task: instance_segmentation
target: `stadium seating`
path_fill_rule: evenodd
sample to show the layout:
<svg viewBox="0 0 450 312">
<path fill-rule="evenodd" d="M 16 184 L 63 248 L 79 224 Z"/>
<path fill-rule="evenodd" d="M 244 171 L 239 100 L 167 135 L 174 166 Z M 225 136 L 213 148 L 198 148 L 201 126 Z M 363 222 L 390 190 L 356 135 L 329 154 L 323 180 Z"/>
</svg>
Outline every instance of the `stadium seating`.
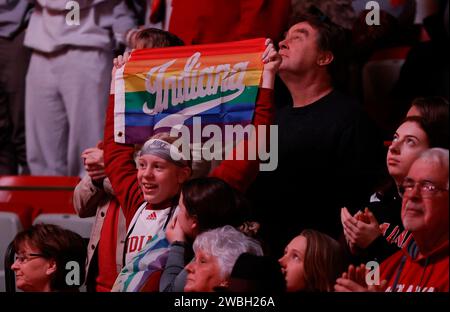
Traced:
<svg viewBox="0 0 450 312">
<path fill-rule="evenodd" d="M 72 201 L 73 195 L 73 191 L 80 179 L 79 177 L 28 176 L 0 176 L 0 211 L 17 212 L 25 224 L 23 224 L 24 228 L 30 225 L 33 219 L 42 213 L 62 213 L 75 214 Z M 26 212 L 29 216 L 24 216 L 24 209 L 30 209 L 29 207 L 33 208 L 31 212 Z"/>
<path fill-rule="evenodd" d="M 70 230 L 77 233 L 84 238 L 89 238 L 95 217 L 85 218 L 81 218 L 77 215 L 71 214 L 58 214 L 50 213 L 48 214 L 41 214 L 34 220 L 33 224 L 42 223 L 59 225 L 63 228 Z"/>
<path fill-rule="evenodd" d="M 404 63 L 410 47 L 396 47 L 377 51 L 365 65 L 363 68 L 362 76 L 364 99 L 365 108 L 374 121 L 376 121 L 379 127 L 384 130 L 390 130 L 391 126 L 392 111 L 395 104 L 392 97 L 392 91 L 399 77 L 401 69 Z"/>
</svg>

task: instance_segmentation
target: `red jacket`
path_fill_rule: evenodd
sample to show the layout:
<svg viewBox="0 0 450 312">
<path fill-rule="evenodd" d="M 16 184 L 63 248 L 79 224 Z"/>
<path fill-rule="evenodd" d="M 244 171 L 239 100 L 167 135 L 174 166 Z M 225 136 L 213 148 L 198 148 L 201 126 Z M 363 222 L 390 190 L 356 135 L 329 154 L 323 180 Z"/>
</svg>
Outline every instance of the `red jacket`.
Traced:
<svg viewBox="0 0 450 312">
<path fill-rule="evenodd" d="M 113 188 L 116 196 L 120 203 L 124 213 L 126 221 L 126 227 L 129 228 L 129 225 L 139 207 L 144 201 L 137 179 L 137 171 L 135 162 L 133 157 L 134 151 L 133 145 L 114 143 L 114 95 L 110 95 L 106 118 L 104 133 L 104 150 L 105 170 Z M 259 170 L 259 160 L 250 161 L 238 160 L 224 160 L 211 174 L 211 175 L 222 179 L 238 190 L 244 192 L 256 177 Z M 253 125 L 267 125 L 272 123 L 274 114 L 273 97 L 273 91 L 269 89 L 260 89 L 258 93 L 253 121 Z"/>
<path fill-rule="evenodd" d="M 283 32 L 287 30 L 287 23 L 289 19 L 291 8 L 291 0 L 173 0 L 172 5 L 172 11 L 169 26 L 169 31 L 180 37 L 184 41 L 186 45 L 195 44 L 224 42 L 254 38 L 260 37 L 271 38 L 276 42 L 282 38 Z"/>
<path fill-rule="evenodd" d="M 386 291 L 391 291 L 394 287 L 396 292 L 449 292 L 449 244 L 448 240 L 443 244 L 426 255 L 419 254 L 417 246 L 413 239 L 409 244 L 388 258 L 382 263 L 380 268 L 381 274 L 381 280 L 387 280 L 388 287 Z"/>
</svg>

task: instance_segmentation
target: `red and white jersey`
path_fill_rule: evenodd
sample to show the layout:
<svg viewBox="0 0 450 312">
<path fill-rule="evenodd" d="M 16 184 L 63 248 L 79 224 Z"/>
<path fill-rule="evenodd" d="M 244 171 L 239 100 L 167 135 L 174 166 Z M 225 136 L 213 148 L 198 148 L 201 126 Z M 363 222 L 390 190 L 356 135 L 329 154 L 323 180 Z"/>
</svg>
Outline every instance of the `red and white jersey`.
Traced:
<svg viewBox="0 0 450 312">
<path fill-rule="evenodd" d="M 152 239 L 158 232 L 161 229 L 166 225 L 172 209 L 171 207 L 164 209 L 155 210 L 150 208 L 148 204 L 145 201 L 139 208 L 134 217 L 128 229 L 126 248 L 125 264 L 130 262 L 133 257 L 144 247 L 146 243 Z"/>
</svg>

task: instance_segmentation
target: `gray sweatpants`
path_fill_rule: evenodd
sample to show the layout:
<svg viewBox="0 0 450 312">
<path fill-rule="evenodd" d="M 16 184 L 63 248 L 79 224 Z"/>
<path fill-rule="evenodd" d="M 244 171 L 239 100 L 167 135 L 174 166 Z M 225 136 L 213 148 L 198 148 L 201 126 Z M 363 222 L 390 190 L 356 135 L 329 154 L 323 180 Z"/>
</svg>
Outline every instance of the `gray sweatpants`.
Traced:
<svg viewBox="0 0 450 312">
<path fill-rule="evenodd" d="M 33 52 L 26 80 L 26 132 L 27 158 L 31 174 L 36 175 L 58 175 L 83 176 L 85 172 L 80 155 L 83 150 L 96 145 L 103 136 L 103 129 L 105 113 L 108 99 L 112 65 L 112 53 L 98 49 L 67 48 L 54 53 L 44 53 Z"/>
<path fill-rule="evenodd" d="M 31 51 L 23 45 L 25 30 L 23 30 L 12 39 L 0 38 L 0 175 L 11 175 L 18 174 L 18 164 L 22 167 L 22 173 L 27 173 L 28 169 L 26 158 L 25 131 L 25 78 L 30 58 Z"/>
</svg>

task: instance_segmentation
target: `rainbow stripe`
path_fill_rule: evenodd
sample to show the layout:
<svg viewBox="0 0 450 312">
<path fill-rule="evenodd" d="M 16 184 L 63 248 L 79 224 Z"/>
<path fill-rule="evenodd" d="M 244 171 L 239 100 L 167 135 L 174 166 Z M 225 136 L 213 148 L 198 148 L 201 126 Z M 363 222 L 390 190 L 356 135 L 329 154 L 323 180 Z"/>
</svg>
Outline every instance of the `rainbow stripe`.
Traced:
<svg viewBox="0 0 450 312">
<path fill-rule="evenodd" d="M 263 38 L 243 41 L 220 44 L 191 46 L 157 49 L 147 49 L 135 50 L 125 66 L 115 72 L 115 141 L 121 143 L 142 143 L 157 132 L 168 131 L 174 126 L 182 124 L 192 126 L 192 117 L 201 117 L 202 126 L 213 124 L 220 125 L 237 124 L 246 125 L 252 121 L 256 98 L 261 79 L 263 65 L 260 59 L 265 48 Z"/>
</svg>

